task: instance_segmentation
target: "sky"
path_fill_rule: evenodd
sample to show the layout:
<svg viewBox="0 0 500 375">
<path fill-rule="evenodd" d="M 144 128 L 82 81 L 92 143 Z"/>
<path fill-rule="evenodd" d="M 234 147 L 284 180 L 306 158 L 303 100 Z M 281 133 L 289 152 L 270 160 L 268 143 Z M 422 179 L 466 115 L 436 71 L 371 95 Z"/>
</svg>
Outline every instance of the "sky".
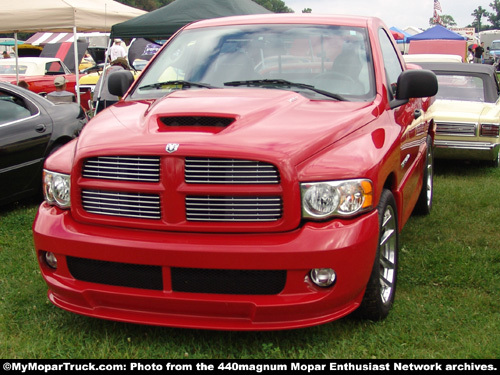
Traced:
<svg viewBox="0 0 500 375">
<path fill-rule="evenodd" d="M 283 0 L 286 6 L 294 10 L 295 13 L 301 13 L 304 8 L 312 8 L 312 13 L 323 14 L 344 14 L 368 16 L 375 16 L 380 18 L 385 22 L 388 27 L 396 27 L 402 29 L 411 26 L 425 29 L 429 28 L 429 18 L 433 17 L 434 0 Z M 474 19 L 471 13 L 480 6 L 488 11 L 493 11 L 489 5 L 493 0 L 439 0 L 442 10 L 442 14 L 446 14 L 452 16 L 457 24 L 457 27 L 464 27 L 472 23 Z M 482 23 L 487 23 L 487 20 L 482 20 Z"/>
</svg>

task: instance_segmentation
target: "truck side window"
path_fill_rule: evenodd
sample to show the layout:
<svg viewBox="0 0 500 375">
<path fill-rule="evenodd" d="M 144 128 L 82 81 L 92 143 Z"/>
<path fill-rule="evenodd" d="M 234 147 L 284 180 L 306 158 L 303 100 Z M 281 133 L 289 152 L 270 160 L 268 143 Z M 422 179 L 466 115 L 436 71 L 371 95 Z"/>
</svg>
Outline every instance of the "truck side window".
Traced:
<svg viewBox="0 0 500 375">
<path fill-rule="evenodd" d="M 389 37 L 384 29 L 379 29 L 379 36 L 381 49 L 383 56 L 386 75 L 387 83 L 391 89 L 389 92 L 389 100 L 391 100 L 395 97 L 398 77 L 402 73 L 403 69 L 402 67 L 396 51 Z"/>
</svg>

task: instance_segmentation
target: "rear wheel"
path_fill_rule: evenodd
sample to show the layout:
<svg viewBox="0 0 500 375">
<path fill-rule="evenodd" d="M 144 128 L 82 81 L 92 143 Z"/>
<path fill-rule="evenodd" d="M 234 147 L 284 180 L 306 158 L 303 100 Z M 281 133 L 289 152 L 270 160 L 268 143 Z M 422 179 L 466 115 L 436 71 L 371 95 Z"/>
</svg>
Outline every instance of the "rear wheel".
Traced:
<svg viewBox="0 0 500 375">
<path fill-rule="evenodd" d="M 496 159 L 492 161 L 491 165 L 496 168 L 498 168 L 500 165 L 500 149 L 497 154 L 497 155 Z"/>
<path fill-rule="evenodd" d="M 433 194 L 434 161 L 432 143 L 432 139 L 429 135 L 427 138 L 427 149 L 424 169 L 423 174 L 423 183 L 421 191 L 417 202 L 414 209 L 414 213 L 421 215 L 426 215 L 430 214 L 432 208 Z"/>
<path fill-rule="evenodd" d="M 391 192 L 385 189 L 382 194 L 378 208 L 379 218 L 379 242 L 375 259 L 370 278 L 361 304 L 357 311 L 358 316 L 375 321 L 384 319 L 389 313 L 394 301 L 397 276 L 398 255 L 399 247 L 397 209 L 395 201 Z"/>
</svg>

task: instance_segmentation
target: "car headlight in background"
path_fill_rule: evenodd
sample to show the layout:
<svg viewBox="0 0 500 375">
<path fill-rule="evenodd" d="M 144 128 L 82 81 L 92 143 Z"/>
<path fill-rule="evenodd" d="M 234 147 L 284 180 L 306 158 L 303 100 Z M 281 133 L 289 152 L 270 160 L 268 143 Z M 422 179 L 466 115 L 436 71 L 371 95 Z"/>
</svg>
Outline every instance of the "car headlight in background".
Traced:
<svg viewBox="0 0 500 375">
<path fill-rule="evenodd" d="M 52 205 L 56 205 L 61 208 L 65 209 L 70 207 L 70 175 L 53 172 L 48 170 L 44 170 L 43 177 L 43 187 L 44 197 L 47 202 Z"/>
<path fill-rule="evenodd" d="M 372 208 L 373 202 L 373 190 L 372 181 L 365 179 L 358 179 L 354 180 L 317 182 L 301 183 L 302 207 L 303 217 L 311 219 L 323 219 L 335 216 L 352 216 Z"/>
</svg>

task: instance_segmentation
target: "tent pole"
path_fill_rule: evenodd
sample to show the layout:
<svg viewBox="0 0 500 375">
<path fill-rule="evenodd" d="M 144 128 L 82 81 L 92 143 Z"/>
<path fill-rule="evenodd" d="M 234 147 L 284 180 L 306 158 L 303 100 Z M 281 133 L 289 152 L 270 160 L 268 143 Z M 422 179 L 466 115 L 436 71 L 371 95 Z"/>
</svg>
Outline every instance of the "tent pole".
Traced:
<svg viewBox="0 0 500 375">
<path fill-rule="evenodd" d="M 79 64 L 78 59 L 77 38 L 77 31 L 76 26 L 73 26 L 73 36 L 74 42 L 73 40 L 74 46 L 74 58 L 76 79 L 75 90 L 76 95 L 78 104 L 81 104 L 80 92 L 79 77 Z"/>
<path fill-rule="evenodd" d="M 18 42 L 17 33 L 16 31 L 14 34 L 15 51 L 16 69 L 16 84 L 19 85 L 19 68 L 18 51 L 18 47 L 17 40 Z"/>
<path fill-rule="evenodd" d="M 94 110 L 94 116 L 97 114 L 99 103 L 101 99 L 101 92 L 103 84 L 105 79 L 104 76 L 108 67 L 108 54 L 109 54 L 112 42 L 112 41 L 111 37 L 108 42 L 108 45 L 107 49 L 105 53 L 105 60 L 103 70 L 101 74 L 102 74 L 102 78 L 99 83 L 99 87 L 94 87 L 94 95 L 97 94 L 95 102 L 96 102 Z"/>
</svg>

